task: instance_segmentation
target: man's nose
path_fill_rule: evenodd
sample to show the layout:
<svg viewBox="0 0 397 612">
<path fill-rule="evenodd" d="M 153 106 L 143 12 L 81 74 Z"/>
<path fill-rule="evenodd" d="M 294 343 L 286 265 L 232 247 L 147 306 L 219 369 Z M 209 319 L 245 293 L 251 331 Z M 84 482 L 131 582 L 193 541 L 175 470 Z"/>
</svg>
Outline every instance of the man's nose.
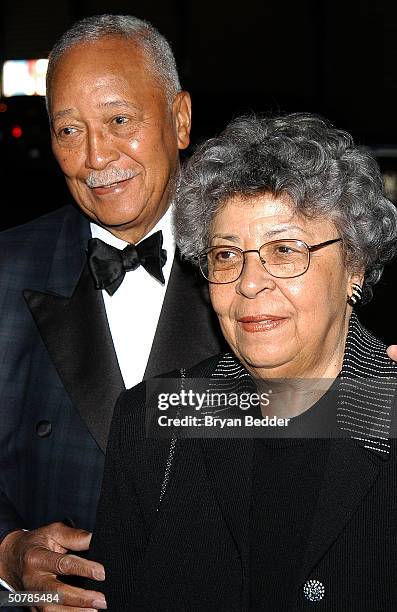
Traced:
<svg viewBox="0 0 397 612">
<path fill-rule="evenodd" d="M 268 273 L 261 261 L 258 252 L 249 252 L 244 255 L 245 261 L 242 273 L 237 282 L 236 289 L 238 293 L 250 299 L 255 298 L 262 290 L 273 290 L 276 286 L 275 278 Z"/>
<path fill-rule="evenodd" d="M 108 135 L 104 134 L 99 131 L 89 131 L 87 135 L 86 167 L 90 169 L 99 170 L 103 169 L 111 162 L 119 159 L 119 153 L 113 142 L 112 138 Z"/>
</svg>

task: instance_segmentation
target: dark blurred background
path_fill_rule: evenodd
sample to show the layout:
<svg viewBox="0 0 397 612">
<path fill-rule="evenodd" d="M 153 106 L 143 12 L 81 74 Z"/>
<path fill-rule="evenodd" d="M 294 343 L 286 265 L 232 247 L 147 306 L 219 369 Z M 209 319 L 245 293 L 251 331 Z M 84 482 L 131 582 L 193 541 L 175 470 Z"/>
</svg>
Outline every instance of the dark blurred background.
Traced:
<svg viewBox="0 0 397 612">
<path fill-rule="evenodd" d="M 397 200 L 397 127 L 396 122 L 397 4 L 386 1 L 304 0 L 294 3 L 247 0 L 235 4 L 227 0 L 148 0 L 144 2 L 93 0 L 61 0 L 40 2 L 16 0 L 3 0 L 0 4 L 0 60 L 45 58 L 59 35 L 78 18 L 106 12 L 132 14 L 149 20 L 169 39 L 175 52 L 183 85 L 193 96 L 193 123 L 192 148 L 199 141 L 220 131 L 232 116 L 245 111 L 308 111 L 320 113 L 330 119 L 336 126 L 349 130 L 360 144 L 371 149 L 379 159 L 390 198 Z M 61 206 L 70 200 L 63 178 L 52 157 L 44 101 L 42 97 L 16 97 L 0 99 L 0 152 L 1 206 L 0 229 L 6 229 Z M 375 300 L 362 310 L 361 319 L 384 339 L 397 342 L 393 293 L 397 269 L 397 264 L 389 266 L 375 291 Z"/>
</svg>

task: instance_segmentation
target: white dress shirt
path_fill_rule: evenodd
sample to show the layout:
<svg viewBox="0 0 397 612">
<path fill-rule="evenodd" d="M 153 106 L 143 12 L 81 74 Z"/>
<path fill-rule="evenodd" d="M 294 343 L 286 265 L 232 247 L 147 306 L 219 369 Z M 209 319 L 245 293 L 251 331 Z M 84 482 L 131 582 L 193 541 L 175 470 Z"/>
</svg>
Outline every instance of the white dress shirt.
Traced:
<svg viewBox="0 0 397 612">
<path fill-rule="evenodd" d="M 127 272 L 121 285 L 112 296 L 102 290 L 107 317 L 119 365 L 125 386 L 129 388 L 139 383 L 143 378 L 155 334 L 169 279 L 175 251 L 175 242 L 172 231 L 172 220 L 171 211 L 169 208 L 164 216 L 145 238 L 159 230 L 163 231 L 163 247 L 167 252 L 167 260 L 163 270 L 165 281 L 164 285 L 153 277 L 140 265 L 136 270 Z M 98 238 L 122 251 L 129 243 L 116 237 L 107 230 L 93 223 L 90 223 L 92 238 Z"/>
</svg>

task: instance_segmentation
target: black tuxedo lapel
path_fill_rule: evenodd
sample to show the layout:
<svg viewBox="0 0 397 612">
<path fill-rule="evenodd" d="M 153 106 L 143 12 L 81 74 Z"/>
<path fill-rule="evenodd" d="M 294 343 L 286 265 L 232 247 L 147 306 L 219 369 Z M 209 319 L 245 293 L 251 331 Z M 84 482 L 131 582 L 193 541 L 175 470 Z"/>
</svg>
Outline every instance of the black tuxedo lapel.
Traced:
<svg viewBox="0 0 397 612">
<path fill-rule="evenodd" d="M 74 292 L 70 298 L 28 290 L 24 292 L 25 297 L 47 349 L 54 363 L 58 373 L 67 391 L 100 448 L 105 452 L 110 424 L 116 399 L 124 387 L 107 321 L 102 295 L 94 288 L 87 264 L 83 270 Z"/>
<path fill-rule="evenodd" d="M 101 449 L 105 450 L 107 439 L 107 432 L 115 399 L 123 386 L 108 326 L 101 293 L 95 291 L 86 269 L 86 254 L 87 242 L 91 235 L 88 220 L 72 206 L 68 206 L 65 210 L 62 224 L 52 229 L 49 225 L 47 232 L 58 231 L 58 235 L 54 238 L 54 248 L 47 256 L 50 263 L 45 287 L 27 286 L 24 295 L 43 340 L 61 379 L 66 389 Z"/>
<path fill-rule="evenodd" d="M 206 287 L 188 263 L 181 262 L 180 257 L 176 254 L 172 267 L 168 286 L 144 377 L 145 379 L 183 367 L 188 368 L 211 356 L 216 354 L 221 350 L 225 350 L 226 346 L 221 334 L 206 291 Z"/>
</svg>

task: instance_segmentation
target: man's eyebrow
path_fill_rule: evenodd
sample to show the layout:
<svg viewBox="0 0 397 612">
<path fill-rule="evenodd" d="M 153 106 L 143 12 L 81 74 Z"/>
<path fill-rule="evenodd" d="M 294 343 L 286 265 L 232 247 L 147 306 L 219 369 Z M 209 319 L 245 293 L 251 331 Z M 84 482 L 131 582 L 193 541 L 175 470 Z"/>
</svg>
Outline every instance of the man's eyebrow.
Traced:
<svg viewBox="0 0 397 612">
<path fill-rule="evenodd" d="M 142 110 L 140 107 L 134 104 L 133 103 L 123 99 L 119 99 L 115 100 L 112 100 L 101 103 L 98 106 L 98 108 L 113 108 L 113 107 L 117 108 L 126 107 L 133 108 L 137 110 Z"/>
<path fill-rule="evenodd" d="M 59 111 L 52 116 L 52 121 L 63 117 L 69 115 L 73 112 L 73 109 L 71 108 L 67 109 L 64 109 Z"/>
<path fill-rule="evenodd" d="M 104 102 L 99 104 L 97 108 L 132 108 L 136 110 L 141 111 L 142 109 L 138 106 L 126 100 L 122 99 L 113 100 Z M 63 117 L 71 115 L 75 109 L 71 108 L 63 109 L 55 113 L 52 117 L 52 121 L 63 118 Z"/>
</svg>

